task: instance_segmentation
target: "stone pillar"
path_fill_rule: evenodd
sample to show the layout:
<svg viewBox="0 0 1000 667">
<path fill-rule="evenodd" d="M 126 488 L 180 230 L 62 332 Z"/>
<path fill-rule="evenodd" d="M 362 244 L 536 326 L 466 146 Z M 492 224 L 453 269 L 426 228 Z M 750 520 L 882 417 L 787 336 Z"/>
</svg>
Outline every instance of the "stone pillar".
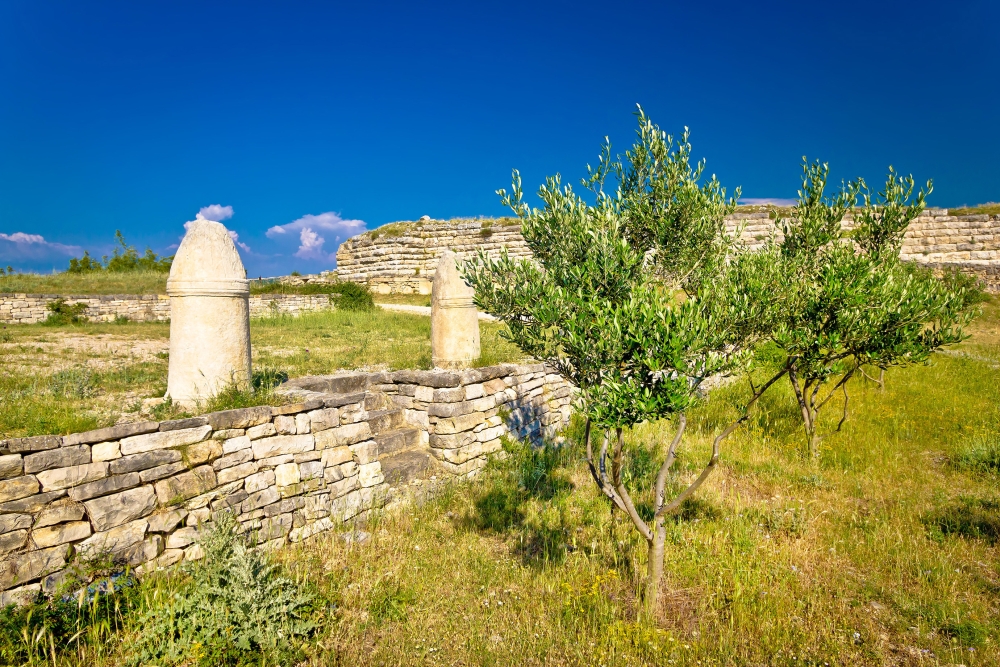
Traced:
<svg viewBox="0 0 1000 667">
<path fill-rule="evenodd" d="M 248 387 L 251 373 L 249 322 L 249 282 L 237 250 L 224 225 L 209 220 L 196 220 L 191 222 L 172 263 L 166 289 L 170 299 L 170 345 L 167 396 L 182 404 L 191 405 L 209 398 L 229 384 Z"/>
<path fill-rule="evenodd" d="M 431 337 L 433 366 L 439 368 L 465 368 L 480 356 L 480 338 L 478 313 L 474 303 L 474 289 L 461 278 L 457 266 L 457 256 L 449 248 L 441 255 L 433 281 L 431 293 Z"/>
</svg>

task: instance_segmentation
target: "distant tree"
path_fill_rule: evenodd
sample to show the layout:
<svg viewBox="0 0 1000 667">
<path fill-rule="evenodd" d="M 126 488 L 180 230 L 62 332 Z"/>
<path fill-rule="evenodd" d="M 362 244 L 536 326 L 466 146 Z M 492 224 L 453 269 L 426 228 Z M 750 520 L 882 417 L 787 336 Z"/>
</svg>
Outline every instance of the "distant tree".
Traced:
<svg viewBox="0 0 1000 667">
<path fill-rule="evenodd" d="M 734 372 L 747 363 L 751 346 L 767 334 L 776 302 L 771 296 L 769 264 L 761 255 L 731 252 L 733 240 L 726 236 L 724 217 L 736 207 L 715 178 L 699 184 L 704 164 L 691 165 L 687 130 L 677 145 L 640 111 L 637 143 L 622 157 L 614 158 L 606 141 L 599 164 L 583 182 L 592 191 L 595 203 L 589 204 L 556 176 L 548 178 L 538 193 L 545 207 L 536 210 L 523 203 L 520 174 L 514 171 L 512 192 L 497 191 L 522 222 L 522 234 L 535 259 L 513 260 L 504 252 L 495 260 L 482 251 L 463 266 L 463 274 L 476 291 L 476 305 L 507 323 L 509 338 L 525 352 L 552 365 L 580 389 L 588 466 L 598 488 L 626 515 L 648 544 L 648 569 L 644 597 L 647 613 L 656 602 L 663 569 L 666 519 L 706 480 L 718 461 L 721 443 L 740 422 L 730 425 L 715 437 L 712 453 L 702 474 L 673 498 L 666 498 L 667 483 L 685 427 L 684 411 L 696 400 L 700 385 L 710 376 Z M 624 430 L 642 421 L 655 421 L 670 417 L 678 424 L 657 477 L 652 516 L 640 517 L 623 476 Z M 604 184 L 610 175 L 618 184 L 610 193 Z M 764 385 L 750 401 L 747 408 L 768 388 Z M 593 432 L 598 431 L 599 449 L 595 452 Z"/>
<path fill-rule="evenodd" d="M 843 413 L 835 428 L 839 430 L 848 416 L 848 382 L 868 364 L 880 369 L 926 362 L 933 351 L 964 340 L 963 327 L 976 315 L 979 292 L 969 279 L 952 274 L 937 279 L 932 272 L 901 261 L 899 256 L 904 233 L 910 223 L 922 212 L 932 184 L 914 194 L 915 186 L 912 176 L 898 177 L 891 166 L 883 189 L 873 194 L 862 179 L 844 184 L 831 200 L 824 195 L 829 173 L 828 165 L 803 161 L 803 177 L 797 205 L 783 224 L 784 239 L 775 246 L 785 278 L 783 312 L 772 339 L 786 356 L 779 372 L 788 375 L 800 409 L 809 453 L 816 458 L 823 437 L 819 429 L 820 412 L 838 393 L 843 395 Z M 844 215 L 854 208 L 859 194 L 863 204 L 855 210 L 853 231 L 843 229 Z"/>
<path fill-rule="evenodd" d="M 89 251 L 85 251 L 83 257 L 70 259 L 68 271 L 72 273 L 87 273 L 100 271 L 117 272 L 149 271 L 158 272 L 168 272 L 174 256 L 160 257 L 148 247 L 141 257 L 134 246 L 129 246 L 120 230 L 116 230 L 115 237 L 118 246 L 114 249 L 111 257 L 103 256 L 102 260 L 95 260 L 89 255 Z"/>
</svg>

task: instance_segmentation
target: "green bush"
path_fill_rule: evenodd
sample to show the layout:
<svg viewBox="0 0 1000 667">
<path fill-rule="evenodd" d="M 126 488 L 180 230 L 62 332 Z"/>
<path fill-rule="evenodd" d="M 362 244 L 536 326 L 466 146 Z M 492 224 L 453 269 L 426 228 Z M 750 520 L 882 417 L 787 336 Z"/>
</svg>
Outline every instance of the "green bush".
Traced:
<svg viewBox="0 0 1000 667">
<path fill-rule="evenodd" d="M 83 316 L 87 309 L 87 305 L 83 303 L 68 304 L 64 298 L 59 298 L 45 305 L 50 314 L 42 324 L 53 326 L 57 326 L 84 322 L 87 320 Z"/>
<path fill-rule="evenodd" d="M 351 311 L 370 311 L 376 309 L 372 293 L 367 287 L 353 282 L 347 281 L 331 285 L 331 300 L 339 309 Z"/>
<path fill-rule="evenodd" d="M 174 256 L 160 257 L 148 247 L 141 257 L 134 246 L 129 246 L 120 230 L 116 230 L 115 237 L 119 247 L 115 248 L 111 257 L 105 255 L 101 261 L 90 257 L 89 251 L 85 251 L 83 257 L 70 259 L 68 273 L 87 273 L 104 271 L 115 272 L 152 271 L 164 273 L 169 271 Z"/>
<path fill-rule="evenodd" d="M 311 618 L 314 612 L 314 596 L 280 572 L 280 568 L 271 562 L 267 554 L 252 545 L 246 534 L 239 534 L 240 525 L 229 512 L 219 514 L 201 542 L 205 555 L 203 559 L 185 568 L 185 579 L 180 587 L 157 598 L 136 626 L 139 632 L 131 663 L 135 665 L 152 663 L 159 664 L 234 665 L 268 663 L 286 664 L 294 661 L 296 650 L 293 642 L 311 634 L 317 625 Z"/>
</svg>

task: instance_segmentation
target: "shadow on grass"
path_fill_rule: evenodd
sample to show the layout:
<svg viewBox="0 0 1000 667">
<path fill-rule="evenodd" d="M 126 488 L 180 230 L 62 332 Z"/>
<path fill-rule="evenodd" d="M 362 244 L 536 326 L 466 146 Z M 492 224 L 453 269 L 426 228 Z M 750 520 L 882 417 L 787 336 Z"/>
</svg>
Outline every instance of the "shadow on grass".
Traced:
<svg viewBox="0 0 1000 667">
<path fill-rule="evenodd" d="M 976 498 L 962 497 L 958 502 L 941 508 L 924 517 L 924 522 L 930 532 L 932 538 L 940 539 L 953 535 L 971 539 L 981 539 L 994 546 L 1000 539 L 1000 502 Z"/>
</svg>

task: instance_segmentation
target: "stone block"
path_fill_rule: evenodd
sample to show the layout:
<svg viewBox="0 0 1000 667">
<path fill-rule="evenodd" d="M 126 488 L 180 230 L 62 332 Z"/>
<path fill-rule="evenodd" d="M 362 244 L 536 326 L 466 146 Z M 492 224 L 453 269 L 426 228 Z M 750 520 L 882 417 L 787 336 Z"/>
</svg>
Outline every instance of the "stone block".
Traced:
<svg viewBox="0 0 1000 667">
<path fill-rule="evenodd" d="M 226 496 L 212 503 L 212 510 L 217 513 L 224 510 L 239 511 L 243 501 L 247 499 L 249 495 L 246 491 L 241 489 L 235 493 Z"/>
<path fill-rule="evenodd" d="M 324 480 L 329 484 L 337 482 L 344 478 L 345 476 L 338 466 L 334 466 L 324 469 Z"/>
<path fill-rule="evenodd" d="M 248 494 L 252 494 L 260 491 L 275 484 L 275 478 L 273 470 L 267 470 L 250 475 L 246 478 L 244 487 Z"/>
<path fill-rule="evenodd" d="M 217 472 L 217 479 L 219 484 L 224 484 L 249 477 L 258 472 L 259 464 L 253 461 L 249 461 L 244 463 L 230 467 L 222 469 Z"/>
<path fill-rule="evenodd" d="M 458 433 L 470 430 L 479 424 L 485 421 L 485 414 L 476 412 L 452 418 L 439 419 L 434 426 L 434 433 L 444 435 Z"/>
<path fill-rule="evenodd" d="M 206 440 L 186 447 L 182 449 L 182 454 L 185 464 L 189 467 L 193 467 L 210 462 L 222 455 L 222 445 L 219 441 L 213 440 Z"/>
<path fill-rule="evenodd" d="M 156 497 L 152 486 L 144 486 L 120 493 L 91 500 L 84 503 L 92 523 L 98 531 L 108 530 L 114 527 L 150 514 L 156 508 Z"/>
<path fill-rule="evenodd" d="M 250 428 L 246 430 L 246 436 L 251 440 L 256 440 L 261 438 L 273 436 L 277 434 L 277 431 L 273 423 L 268 422 Z"/>
<path fill-rule="evenodd" d="M 167 537 L 165 545 L 166 549 L 180 549 L 188 546 L 198 541 L 202 535 L 197 527 L 185 527 L 176 530 Z"/>
<path fill-rule="evenodd" d="M 23 463 L 21 454 L 11 454 L 9 455 L 0 456 L 0 480 L 20 476 L 23 471 Z"/>
<path fill-rule="evenodd" d="M 311 420 L 307 413 L 300 413 L 295 416 L 295 424 L 296 434 L 302 435 L 310 433 L 311 429 Z"/>
<path fill-rule="evenodd" d="M 250 512 L 254 510 L 265 506 L 280 500 L 280 496 L 276 488 L 272 486 L 256 493 L 251 494 L 242 504 L 241 509 L 244 512 Z"/>
<path fill-rule="evenodd" d="M 136 472 L 171 463 L 181 462 L 182 458 L 181 452 L 174 450 L 156 450 L 128 456 L 111 461 L 109 465 L 111 474 L 122 474 L 130 472 Z"/>
<path fill-rule="evenodd" d="M 85 521 L 70 522 L 33 530 L 31 534 L 31 538 L 36 548 L 46 548 L 77 541 L 82 540 L 90 536 L 92 532 L 90 523 Z"/>
<path fill-rule="evenodd" d="M 277 456 L 271 457 L 265 459 L 261 459 L 257 462 L 261 468 L 273 468 L 282 464 L 294 462 L 295 456 L 297 455 L 289 454 L 285 454 Z"/>
<path fill-rule="evenodd" d="M 299 464 L 299 469 L 302 480 L 314 479 L 323 477 L 324 469 L 324 464 L 320 461 L 312 461 Z"/>
<path fill-rule="evenodd" d="M 292 528 L 292 513 L 286 513 L 263 519 L 258 534 L 258 541 L 270 540 L 283 537 L 289 533 Z"/>
<path fill-rule="evenodd" d="M 38 493 L 39 489 L 39 480 L 34 476 L 28 475 L 0 481 L 0 503 L 5 503 L 9 501 L 13 501 L 28 497 Z"/>
<path fill-rule="evenodd" d="M 322 459 L 322 451 L 311 451 L 309 452 L 305 452 L 293 455 L 293 462 L 298 463 L 313 461 L 318 461 Z"/>
<path fill-rule="evenodd" d="M 202 466 L 185 473 L 157 482 L 154 487 L 160 504 L 165 506 L 178 503 L 203 493 L 215 487 L 217 482 L 215 473 L 210 466 Z"/>
<path fill-rule="evenodd" d="M 294 543 L 323 532 L 328 531 L 333 529 L 334 525 L 333 521 L 329 517 L 325 517 L 313 522 L 292 530 L 289 534 L 289 540 Z"/>
<path fill-rule="evenodd" d="M 492 395 L 504 391 L 507 387 L 507 385 L 502 378 L 496 378 L 483 384 L 484 395 Z"/>
<path fill-rule="evenodd" d="M 165 421 L 160 423 L 158 430 L 162 432 L 187 429 L 203 426 L 208 424 L 207 418 L 198 416 L 200 417 L 194 417 L 182 419 Z"/>
<path fill-rule="evenodd" d="M 291 416 L 276 416 L 273 421 L 274 427 L 279 435 L 296 435 L 296 430 L 295 419 Z"/>
<path fill-rule="evenodd" d="M 324 450 L 324 449 L 354 444 L 366 440 L 371 437 L 371 430 L 368 422 L 358 422 L 318 432 L 314 437 L 316 441 L 316 449 Z"/>
<path fill-rule="evenodd" d="M 112 476 L 71 488 L 68 492 L 69 497 L 75 501 L 81 501 L 112 493 L 137 486 L 142 482 L 139 473 L 128 473 L 123 475 Z"/>
<path fill-rule="evenodd" d="M 0 535 L 0 557 L 22 548 L 27 544 L 28 534 L 27 530 L 22 529 L 6 533 Z"/>
<path fill-rule="evenodd" d="M 251 440 L 247 435 L 225 440 L 222 446 L 222 452 L 227 455 L 239 451 L 250 450 L 251 446 Z"/>
<path fill-rule="evenodd" d="M 246 435 L 246 429 L 222 429 L 212 433 L 212 439 L 223 441 L 240 437 Z"/>
<path fill-rule="evenodd" d="M 427 403 L 433 402 L 434 394 L 434 390 L 432 387 L 416 386 L 413 396 L 416 401 Z"/>
<path fill-rule="evenodd" d="M 307 413 L 310 420 L 310 424 L 311 432 L 315 433 L 335 427 L 340 424 L 340 413 L 338 409 L 334 408 L 325 408 Z"/>
<path fill-rule="evenodd" d="M 476 434 L 476 439 L 480 442 L 487 442 L 498 438 L 507 432 L 507 428 L 504 424 L 492 427 L 486 428 Z"/>
<path fill-rule="evenodd" d="M 9 453 L 19 453 L 23 454 L 43 451 L 55 449 L 61 447 L 63 443 L 63 436 L 46 435 L 23 438 L 17 438 L 9 440 L 7 445 Z"/>
<path fill-rule="evenodd" d="M 435 417 L 451 418 L 465 415 L 473 411 L 473 401 L 462 401 L 453 403 L 432 403 L 427 406 L 427 411 L 430 416 Z"/>
<path fill-rule="evenodd" d="M 61 569 L 66 566 L 66 559 L 68 550 L 66 546 L 61 545 L 56 547 L 28 552 L 15 556 L 0 562 L 0 589 L 8 589 L 17 584 L 22 584 L 33 581 L 45 575 Z"/>
<path fill-rule="evenodd" d="M 164 538 L 160 535 L 150 535 L 141 542 L 125 550 L 123 554 L 124 560 L 131 566 L 135 567 L 154 560 L 158 555 L 164 551 Z"/>
<path fill-rule="evenodd" d="M 314 450 L 315 446 L 314 435 L 279 435 L 254 441 L 252 447 L 255 459 L 263 459 L 275 456 L 299 453 Z M 329 433 L 329 430 L 322 433 Z"/>
<path fill-rule="evenodd" d="M 429 446 L 433 448 L 444 449 L 456 449 L 467 445 L 475 441 L 476 437 L 474 433 L 468 431 L 460 433 L 440 435 L 435 433 L 429 435 Z"/>
<path fill-rule="evenodd" d="M 10 605 L 24 605 L 30 603 L 38 594 L 42 589 L 42 585 L 38 583 L 34 583 L 19 587 L 9 590 L 0 592 L 0 607 L 4 607 Z"/>
<path fill-rule="evenodd" d="M 121 458 L 120 445 L 119 441 L 112 441 L 110 442 L 103 442 L 95 444 L 91 447 L 91 456 L 93 462 L 98 462 L 115 460 Z"/>
<path fill-rule="evenodd" d="M 438 388 L 433 391 L 431 402 L 438 403 L 447 403 L 460 402 L 465 400 L 465 392 L 463 387 Z"/>
<path fill-rule="evenodd" d="M 349 447 L 354 459 L 361 465 L 367 464 L 378 459 L 379 453 L 379 447 L 377 442 L 372 440 L 355 444 Z"/>
<path fill-rule="evenodd" d="M 237 428 L 249 429 L 251 427 L 263 424 L 271 420 L 272 408 L 268 406 L 257 406 L 253 407 L 211 413 L 204 416 L 213 430 Z"/>
<path fill-rule="evenodd" d="M 4 534 L 13 531 L 26 529 L 32 527 L 32 516 L 29 514 L 5 514 L 0 516 L 0 534 Z"/>
<path fill-rule="evenodd" d="M 381 468 L 381 464 L 377 461 L 358 466 L 358 477 L 359 482 L 362 487 L 370 487 L 381 483 L 385 480 Z"/>
<path fill-rule="evenodd" d="M 176 462 L 141 471 L 139 474 L 141 482 L 144 483 L 152 482 L 170 476 L 187 469 L 187 466 L 182 462 Z"/>
<path fill-rule="evenodd" d="M 0 504 L 0 513 L 36 513 L 42 509 L 51 502 L 66 495 L 66 490 L 60 490 L 51 492 L 34 495 Z"/>
<path fill-rule="evenodd" d="M 470 400 L 483 397 L 485 393 L 483 384 L 477 383 L 475 384 L 470 384 L 463 387 L 464 391 L 463 398 L 457 400 Z"/>
<path fill-rule="evenodd" d="M 173 531 L 186 517 L 188 513 L 185 509 L 174 509 L 153 514 L 147 517 L 149 532 L 164 533 Z"/>
<path fill-rule="evenodd" d="M 76 434 L 64 436 L 63 441 L 64 446 L 95 443 L 110 441 L 117 441 L 123 438 L 157 431 L 160 423 L 154 422 L 139 422 L 137 423 L 123 424 Z"/>
<path fill-rule="evenodd" d="M 122 456 L 156 450 L 179 447 L 196 443 L 205 440 L 214 428 L 209 425 L 164 432 L 158 432 L 124 438 L 120 440 Z"/>
<path fill-rule="evenodd" d="M 353 476 L 347 477 L 333 483 L 328 483 L 328 490 L 331 498 L 336 499 L 361 487 L 358 475 Z"/>
<path fill-rule="evenodd" d="M 213 464 L 213 468 L 217 471 L 235 466 L 249 461 L 253 459 L 253 451 L 249 448 L 237 450 L 218 459 Z M 251 441 L 247 440 L 248 445 Z"/>
<path fill-rule="evenodd" d="M 139 519 L 114 528 L 107 531 L 96 533 L 76 546 L 80 553 L 91 557 L 102 554 L 121 554 L 129 548 L 143 540 L 149 523 L 144 519 Z"/>
<path fill-rule="evenodd" d="M 298 464 L 290 463 L 280 465 L 275 468 L 275 480 L 278 487 L 290 486 L 301 481 Z"/>
</svg>

